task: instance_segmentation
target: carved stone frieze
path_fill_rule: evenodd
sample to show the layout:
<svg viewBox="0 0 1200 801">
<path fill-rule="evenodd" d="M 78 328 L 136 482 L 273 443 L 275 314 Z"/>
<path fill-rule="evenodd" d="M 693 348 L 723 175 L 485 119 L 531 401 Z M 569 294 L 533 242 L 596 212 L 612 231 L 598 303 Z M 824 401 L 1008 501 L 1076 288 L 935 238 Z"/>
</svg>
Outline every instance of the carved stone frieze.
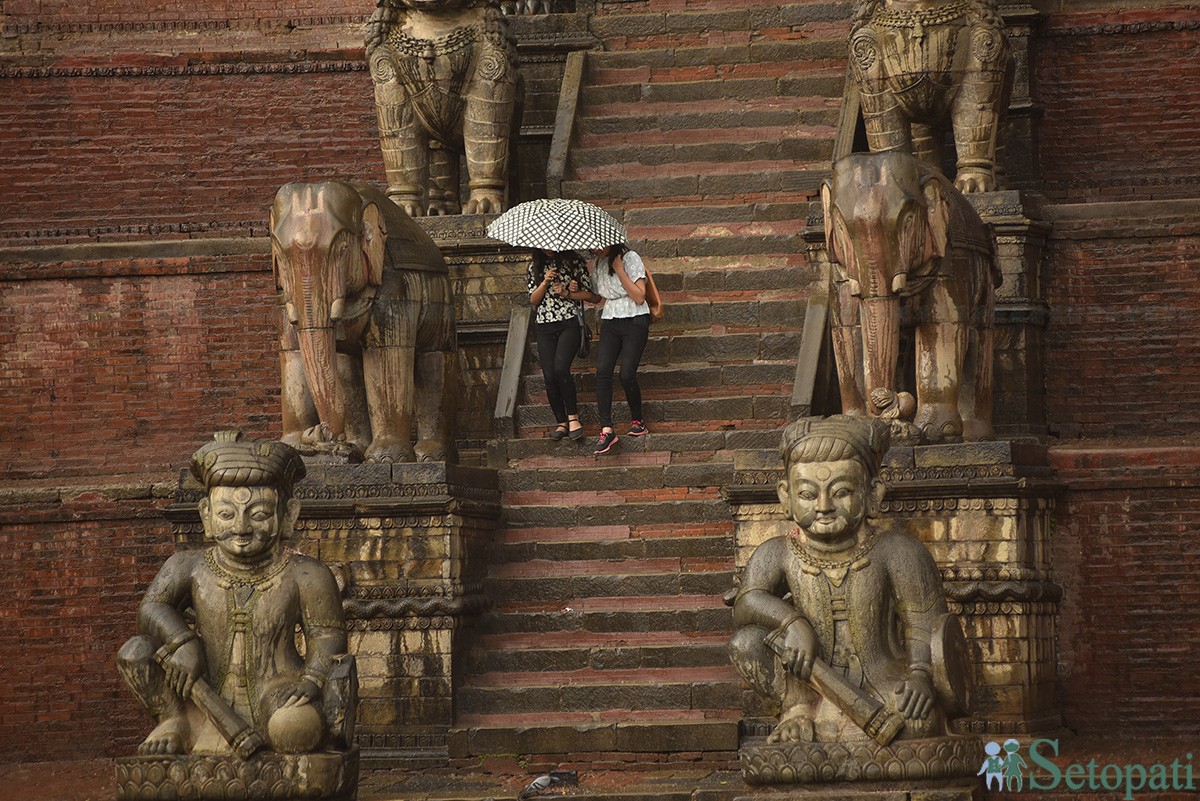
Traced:
<svg viewBox="0 0 1200 801">
<path fill-rule="evenodd" d="M 115 761 L 117 801 L 143 801 L 147 799 L 169 798 L 175 801 L 220 801 L 237 798 L 249 798 L 258 801 L 352 801 L 356 795 L 359 751 L 355 748 L 343 753 L 319 753 L 296 755 L 264 753 L 247 760 L 234 756 L 152 756 L 119 758 Z"/>
<path fill-rule="evenodd" d="M 896 740 L 891 746 L 882 746 L 872 741 L 819 743 L 768 744 L 745 746 L 740 751 L 743 776 L 748 784 L 807 784 L 823 782 L 934 779 L 974 775 L 984 758 L 980 738 L 968 736 L 949 736 L 925 739 Z"/>
</svg>

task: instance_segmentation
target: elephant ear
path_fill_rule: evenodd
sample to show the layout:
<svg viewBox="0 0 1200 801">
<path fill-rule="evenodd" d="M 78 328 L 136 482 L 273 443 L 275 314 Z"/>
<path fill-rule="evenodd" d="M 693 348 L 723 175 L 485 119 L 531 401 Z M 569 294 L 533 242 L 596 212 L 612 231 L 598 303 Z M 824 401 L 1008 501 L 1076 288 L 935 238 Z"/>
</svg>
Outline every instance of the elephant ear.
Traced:
<svg viewBox="0 0 1200 801">
<path fill-rule="evenodd" d="M 923 192 L 926 202 L 927 226 L 924 257 L 926 261 L 945 256 L 948 245 L 950 214 L 950 202 L 937 176 L 927 175 L 923 183 Z"/>
<path fill-rule="evenodd" d="M 387 230 L 382 211 L 378 204 L 369 202 L 364 205 L 362 212 L 362 250 L 364 262 L 366 285 L 377 288 L 382 285 L 384 264 L 386 254 Z"/>
</svg>

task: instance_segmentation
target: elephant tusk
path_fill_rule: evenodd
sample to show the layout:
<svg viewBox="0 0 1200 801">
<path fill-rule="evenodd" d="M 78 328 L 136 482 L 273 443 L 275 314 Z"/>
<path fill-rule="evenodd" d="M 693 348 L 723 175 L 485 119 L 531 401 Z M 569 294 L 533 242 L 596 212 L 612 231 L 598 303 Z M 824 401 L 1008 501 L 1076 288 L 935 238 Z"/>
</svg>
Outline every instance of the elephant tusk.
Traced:
<svg viewBox="0 0 1200 801">
<path fill-rule="evenodd" d="M 286 304 L 286 312 L 289 322 L 294 325 L 298 324 L 299 320 L 295 305 L 290 302 Z"/>
<path fill-rule="evenodd" d="M 345 299 L 339 297 L 332 302 L 330 312 L 331 321 L 336 322 L 342 319 L 345 314 Z"/>
<path fill-rule="evenodd" d="M 907 284 L 907 273 L 899 273 L 893 277 L 891 289 L 893 293 L 898 293 L 904 290 Z"/>
</svg>

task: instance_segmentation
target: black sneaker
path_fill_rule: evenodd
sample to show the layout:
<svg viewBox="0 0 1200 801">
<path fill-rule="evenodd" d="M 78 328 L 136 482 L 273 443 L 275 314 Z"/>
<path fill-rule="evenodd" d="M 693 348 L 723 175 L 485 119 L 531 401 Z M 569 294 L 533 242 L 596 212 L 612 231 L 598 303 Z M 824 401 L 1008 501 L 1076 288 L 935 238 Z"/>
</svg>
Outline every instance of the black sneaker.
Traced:
<svg viewBox="0 0 1200 801">
<path fill-rule="evenodd" d="M 609 452 L 611 449 L 619 440 L 618 436 L 611 430 L 606 432 L 602 432 L 598 440 L 594 455 L 600 455 Z"/>
<path fill-rule="evenodd" d="M 643 436 L 649 433 L 648 430 L 642 421 L 638 420 L 631 420 L 630 427 L 628 434 L 629 436 L 638 437 Z"/>
</svg>

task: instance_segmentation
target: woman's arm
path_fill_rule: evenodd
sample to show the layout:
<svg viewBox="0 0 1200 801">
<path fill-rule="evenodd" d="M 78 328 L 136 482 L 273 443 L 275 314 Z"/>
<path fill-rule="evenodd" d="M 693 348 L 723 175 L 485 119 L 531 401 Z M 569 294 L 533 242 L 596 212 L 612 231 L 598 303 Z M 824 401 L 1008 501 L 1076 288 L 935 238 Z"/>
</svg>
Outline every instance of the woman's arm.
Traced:
<svg viewBox="0 0 1200 801">
<path fill-rule="evenodd" d="M 541 283 L 534 288 L 530 293 L 530 302 L 532 306 L 536 306 L 540 304 L 544 298 L 552 282 L 557 276 L 557 267 L 552 267 L 546 271 L 545 275 Z"/>
<path fill-rule="evenodd" d="M 623 256 L 618 256 L 613 259 L 613 266 L 615 273 L 630 299 L 636 304 L 642 304 L 645 299 L 645 287 L 646 283 L 645 278 L 640 278 L 635 281 L 630 278 L 626 272 Z"/>
</svg>

